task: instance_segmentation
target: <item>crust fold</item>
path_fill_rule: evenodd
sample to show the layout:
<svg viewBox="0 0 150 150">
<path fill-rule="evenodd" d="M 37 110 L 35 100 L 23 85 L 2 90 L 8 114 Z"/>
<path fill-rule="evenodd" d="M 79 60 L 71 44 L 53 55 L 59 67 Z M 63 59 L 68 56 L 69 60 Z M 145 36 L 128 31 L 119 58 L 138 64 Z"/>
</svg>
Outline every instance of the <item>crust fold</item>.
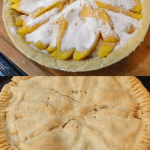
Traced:
<svg viewBox="0 0 150 150">
<path fill-rule="evenodd" d="M 135 101 L 137 101 L 137 102 L 139 106 L 140 111 L 141 109 L 141 113 L 140 115 L 144 123 L 143 124 L 142 129 L 142 133 L 138 140 L 136 142 L 135 146 L 133 150 L 149 150 L 150 146 L 150 94 L 147 90 L 137 78 L 133 77 L 124 77 L 124 78 L 120 77 L 118 78 L 117 78 L 120 83 L 122 87 L 128 89 L 130 94 Z M 125 80 L 123 79 L 125 78 Z"/>
<path fill-rule="evenodd" d="M 32 77 L 13 77 L 11 82 L 10 83 L 5 85 L 0 93 L 0 149 L 3 150 L 17 150 L 19 149 L 12 145 L 10 145 L 10 143 L 9 138 L 7 134 L 6 116 L 5 110 L 9 104 L 9 100 L 12 98 L 12 94 L 10 90 L 11 85 L 12 86 L 17 87 L 20 81 L 22 80 L 26 80 Z"/>
</svg>

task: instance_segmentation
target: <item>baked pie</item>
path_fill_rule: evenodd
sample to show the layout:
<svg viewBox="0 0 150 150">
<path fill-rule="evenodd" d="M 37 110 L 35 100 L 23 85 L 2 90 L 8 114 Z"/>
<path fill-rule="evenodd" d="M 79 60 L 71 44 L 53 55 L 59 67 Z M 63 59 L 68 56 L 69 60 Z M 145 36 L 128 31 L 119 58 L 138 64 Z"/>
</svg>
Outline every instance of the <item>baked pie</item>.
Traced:
<svg viewBox="0 0 150 150">
<path fill-rule="evenodd" d="M 7 31 L 17 48 L 28 57 L 47 67 L 57 68 L 69 71 L 82 71 L 93 70 L 107 66 L 120 60 L 129 55 L 142 41 L 148 29 L 150 20 L 150 0 L 56 0 L 4 0 L 3 18 Z"/>
<path fill-rule="evenodd" d="M 0 149 L 5 150 L 150 150 L 150 94 L 136 77 L 14 77 L 10 83 L 4 86 L 0 94 Z"/>
</svg>

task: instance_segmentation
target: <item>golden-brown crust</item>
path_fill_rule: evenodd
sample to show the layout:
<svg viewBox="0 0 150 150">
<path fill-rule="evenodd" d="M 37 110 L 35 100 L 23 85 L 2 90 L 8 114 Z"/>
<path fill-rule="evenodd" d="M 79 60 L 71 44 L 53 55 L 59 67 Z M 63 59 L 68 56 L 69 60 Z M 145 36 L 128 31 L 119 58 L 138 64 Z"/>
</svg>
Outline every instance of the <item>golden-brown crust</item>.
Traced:
<svg viewBox="0 0 150 150">
<path fill-rule="evenodd" d="M 143 121 L 142 132 L 142 133 L 138 141 L 137 140 L 134 149 L 135 150 L 149 150 L 150 146 L 150 94 L 141 83 L 137 78 L 133 77 L 124 77 L 126 78 L 125 80 L 122 78 L 120 76 L 118 80 L 122 86 L 123 87 L 129 90 L 130 95 L 132 96 L 134 100 L 136 100 L 141 111 L 141 117 Z"/>
<path fill-rule="evenodd" d="M 7 134 L 6 123 L 6 115 L 4 110 L 6 109 L 9 103 L 8 102 L 12 95 L 11 94 L 8 83 L 7 85 L 4 86 L 0 94 L 0 115 L 1 113 L 0 120 L 0 128 L 1 126 L 0 133 L 1 133 L 0 136 L 0 149 L 5 150 L 7 150 L 11 148 L 10 141 L 9 143 L 9 138 Z M 10 84 L 13 84 L 13 82 L 10 82 Z"/>
<path fill-rule="evenodd" d="M 10 84 L 7 84 L 3 87 L 1 92 L 0 93 L 0 149 L 3 150 L 17 150 L 19 149 L 12 145 L 10 145 L 10 141 L 7 133 L 6 116 L 5 110 L 9 104 L 9 100 L 12 98 L 12 94 L 10 88 L 12 86 L 18 87 L 17 86 L 21 80 L 25 80 L 31 78 L 29 77 L 13 77 L 12 80 L 13 81 L 8 83 Z"/>
<path fill-rule="evenodd" d="M 29 58 L 47 67 L 55 68 L 73 72 L 82 71 L 86 71 L 99 69 L 110 65 L 126 57 L 137 48 L 143 40 L 147 32 L 149 26 L 150 20 L 150 1 L 148 0 L 142 0 L 142 13 L 143 17 L 141 21 L 140 22 L 140 26 L 136 32 L 134 37 L 126 44 L 121 48 L 111 53 L 105 58 L 97 58 L 89 60 L 77 61 L 70 60 L 67 61 L 57 60 L 53 58 L 35 50 L 29 46 L 26 41 L 17 34 L 13 34 L 10 30 L 9 28 L 12 27 L 16 29 L 13 18 L 11 14 L 11 10 L 9 9 L 11 4 L 11 0 L 5 0 L 5 3 L 3 11 L 3 18 L 6 29 L 11 39 L 17 48 L 25 55 Z"/>
<path fill-rule="evenodd" d="M 137 103 L 138 107 L 137 107 L 139 114 L 137 116 L 141 118 L 143 122 L 141 130 L 138 138 L 137 138 L 135 143 L 132 149 L 135 150 L 149 150 L 150 148 L 150 95 L 149 93 L 142 84 L 136 77 L 112 77 L 117 81 L 118 85 L 114 85 L 116 89 L 120 88 L 120 87 L 129 93 L 133 100 Z M 9 104 L 9 100 L 13 97 L 10 87 L 15 87 L 19 86 L 20 82 L 23 80 L 27 80 L 32 77 L 14 77 L 10 83 L 4 86 L 0 94 L 0 134 L 0 149 L 5 150 L 18 150 L 18 148 L 13 145 L 10 145 L 9 137 L 7 133 L 6 119 L 5 110 Z M 84 78 L 83 79 L 87 78 L 87 80 L 90 80 L 90 78 L 98 78 L 100 77 L 49 77 L 52 78 L 57 78 L 57 84 L 63 78 L 63 82 L 65 79 L 67 82 L 68 78 L 73 81 L 80 79 Z M 62 87 L 57 87 L 58 92 L 62 93 Z M 68 89 L 66 87 L 66 94 L 63 95 L 69 95 Z M 111 86 L 110 84 L 110 88 L 113 88 L 113 82 Z M 50 87 L 56 89 L 55 84 L 54 86 Z M 85 110 L 80 110 L 84 112 L 85 114 Z M 76 91 L 72 91 L 75 92 L 76 94 Z M 106 77 L 106 78 L 110 79 L 107 77 Z M 86 80 L 82 81 L 85 82 L 85 81 Z M 108 83 L 105 84 L 108 85 Z M 37 81 L 39 80 L 34 80 Z M 72 90 L 71 88 L 70 91 Z"/>
</svg>

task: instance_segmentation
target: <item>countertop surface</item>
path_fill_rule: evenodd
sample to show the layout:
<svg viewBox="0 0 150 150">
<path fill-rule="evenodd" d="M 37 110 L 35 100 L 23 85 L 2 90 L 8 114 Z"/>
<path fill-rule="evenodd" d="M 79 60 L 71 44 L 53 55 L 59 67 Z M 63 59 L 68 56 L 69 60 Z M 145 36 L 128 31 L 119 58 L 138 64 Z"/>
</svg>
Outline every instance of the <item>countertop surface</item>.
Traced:
<svg viewBox="0 0 150 150">
<path fill-rule="evenodd" d="M 34 62 L 26 57 L 18 51 L 11 41 L 6 32 L 2 19 L 2 11 L 3 1 L 1 0 L 0 3 L 0 51 L 16 65 L 28 75 L 34 76 L 39 75 L 43 76 L 48 75 L 60 75 L 64 76 L 66 75 L 77 76 L 81 76 L 85 75 L 89 76 L 89 75 L 93 76 L 110 75 L 125 75 L 144 76 L 149 76 L 150 74 L 150 68 L 149 70 L 150 62 L 150 28 L 145 38 L 144 42 L 142 42 L 140 46 L 131 55 L 119 62 L 115 64 L 105 68 L 95 71 L 75 73 L 66 72 L 62 71 L 56 70 L 42 66 Z"/>
</svg>

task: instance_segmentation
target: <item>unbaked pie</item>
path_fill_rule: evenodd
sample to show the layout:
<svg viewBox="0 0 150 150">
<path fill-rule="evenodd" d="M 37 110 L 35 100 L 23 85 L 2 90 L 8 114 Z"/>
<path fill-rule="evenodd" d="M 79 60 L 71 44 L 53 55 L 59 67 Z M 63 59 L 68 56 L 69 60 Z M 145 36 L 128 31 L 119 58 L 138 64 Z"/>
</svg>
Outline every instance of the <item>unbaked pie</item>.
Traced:
<svg viewBox="0 0 150 150">
<path fill-rule="evenodd" d="M 150 16 L 150 0 L 56 0 L 8 0 L 4 0 L 4 4 L 3 17 L 6 28 L 12 40 L 17 47 L 22 52 L 28 57 L 47 67 L 57 68 L 69 71 L 82 71 L 93 70 L 107 66 L 120 60 L 130 54 L 141 42 L 145 36 L 149 26 Z"/>
<path fill-rule="evenodd" d="M 136 77 L 14 77 L 10 83 L 4 86 L 0 94 L 0 149 L 5 150 L 150 150 L 150 94 Z"/>
</svg>

